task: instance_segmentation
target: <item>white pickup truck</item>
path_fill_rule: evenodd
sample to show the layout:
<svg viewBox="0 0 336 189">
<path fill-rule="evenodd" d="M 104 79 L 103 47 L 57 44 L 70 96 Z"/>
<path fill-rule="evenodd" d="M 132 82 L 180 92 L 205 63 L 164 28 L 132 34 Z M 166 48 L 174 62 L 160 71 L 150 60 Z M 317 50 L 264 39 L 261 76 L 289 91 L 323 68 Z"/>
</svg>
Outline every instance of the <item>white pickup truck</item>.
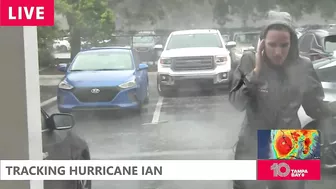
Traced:
<svg viewBox="0 0 336 189">
<path fill-rule="evenodd" d="M 231 42 L 225 43 L 219 31 L 211 29 L 201 29 L 199 30 L 189 30 L 175 31 L 170 34 L 164 47 L 161 45 L 156 45 L 155 49 L 162 52 L 158 61 L 157 88 L 160 95 L 165 96 L 178 89 L 197 86 L 204 90 L 213 90 L 219 88 L 228 87 L 230 82 L 231 64 L 231 59 L 229 49 L 235 47 L 235 42 Z"/>
</svg>

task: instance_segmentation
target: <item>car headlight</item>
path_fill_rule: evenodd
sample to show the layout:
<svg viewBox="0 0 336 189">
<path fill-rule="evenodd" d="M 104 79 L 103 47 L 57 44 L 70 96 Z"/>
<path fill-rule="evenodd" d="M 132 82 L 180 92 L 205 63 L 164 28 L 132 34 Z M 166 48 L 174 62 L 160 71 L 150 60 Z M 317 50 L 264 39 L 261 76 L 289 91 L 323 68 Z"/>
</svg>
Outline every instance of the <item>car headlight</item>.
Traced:
<svg viewBox="0 0 336 189">
<path fill-rule="evenodd" d="M 164 58 L 160 59 L 160 64 L 163 66 L 170 66 L 172 63 L 172 59 L 170 58 Z"/>
<path fill-rule="evenodd" d="M 215 59 L 215 63 L 218 64 L 225 64 L 228 60 L 227 56 L 216 56 Z"/>
<path fill-rule="evenodd" d="M 129 88 L 135 87 L 136 86 L 136 82 L 135 79 L 132 79 L 132 80 L 119 85 L 119 87 L 124 89 Z"/>
<path fill-rule="evenodd" d="M 67 81 L 64 80 L 60 82 L 58 86 L 60 89 L 70 90 L 74 88 L 74 87 L 67 82 Z"/>
</svg>

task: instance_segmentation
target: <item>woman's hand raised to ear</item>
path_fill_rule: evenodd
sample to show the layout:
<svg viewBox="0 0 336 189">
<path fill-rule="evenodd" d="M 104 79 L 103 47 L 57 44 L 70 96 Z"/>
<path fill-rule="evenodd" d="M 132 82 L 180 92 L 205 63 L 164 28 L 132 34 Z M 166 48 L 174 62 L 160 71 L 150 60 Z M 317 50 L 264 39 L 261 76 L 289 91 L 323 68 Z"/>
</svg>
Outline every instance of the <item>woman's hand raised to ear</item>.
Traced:
<svg viewBox="0 0 336 189">
<path fill-rule="evenodd" d="M 262 64 L 263 55 L 265 47 L 265 40 L 263 39 L 264 40 L 260 40 L 260 42 L 259 42 L 257 47 L 255 65 L 254 72 L 258 74 L 259 74 Z"/>
</svg>

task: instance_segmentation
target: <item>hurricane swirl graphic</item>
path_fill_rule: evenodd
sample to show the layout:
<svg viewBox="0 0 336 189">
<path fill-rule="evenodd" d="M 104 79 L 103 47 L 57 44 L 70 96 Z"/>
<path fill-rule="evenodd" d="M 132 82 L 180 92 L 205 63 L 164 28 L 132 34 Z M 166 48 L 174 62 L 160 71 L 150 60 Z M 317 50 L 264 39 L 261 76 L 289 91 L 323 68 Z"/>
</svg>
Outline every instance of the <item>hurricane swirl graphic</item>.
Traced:
<svg viewBox="0 0 336 189">
<path fill-rule="evenodd" d="M 319 134 L 317 130 L 271 130 L 271 141 L 270 145 L 271 153 L 271 159 L 313 159 L 320 157 L 315 152 L 318 147 L 319 143 Z"/>
</svg>

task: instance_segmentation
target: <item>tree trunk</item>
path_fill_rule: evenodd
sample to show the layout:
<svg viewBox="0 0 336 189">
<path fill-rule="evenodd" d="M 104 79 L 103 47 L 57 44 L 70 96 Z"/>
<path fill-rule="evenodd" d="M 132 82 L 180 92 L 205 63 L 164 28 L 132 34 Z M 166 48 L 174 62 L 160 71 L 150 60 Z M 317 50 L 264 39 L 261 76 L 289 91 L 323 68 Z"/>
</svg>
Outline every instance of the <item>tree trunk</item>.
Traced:
<svg viewBox="0 0 336 189">
<path fill-rule="evenodd" d="M 248 20 L 244 19 L 243 18 L 242 23 L 243 28 L 246 28 L 247 26 L 247 21 Z"/>
<path fill-rule="evenodd" d="M 81 48 L 81 40 L 80 29 L 74 27 L 74 28 L 71 29 L 70 33 L 70 37 L 71 53 L 71 61 L 73 60 L 76 55 L 80 52 Z"/>
<path fill-rule="evenodd" d="M 68 13 L 66 16 L 70 31 L 70 38 L 71 56 L 71 61 L 73 60 L 76 55 L 80 52 L 81 48 L 81 36 L 80 29 L 76 26 L 76 22 L 75 15 Z"/>
</svg>

